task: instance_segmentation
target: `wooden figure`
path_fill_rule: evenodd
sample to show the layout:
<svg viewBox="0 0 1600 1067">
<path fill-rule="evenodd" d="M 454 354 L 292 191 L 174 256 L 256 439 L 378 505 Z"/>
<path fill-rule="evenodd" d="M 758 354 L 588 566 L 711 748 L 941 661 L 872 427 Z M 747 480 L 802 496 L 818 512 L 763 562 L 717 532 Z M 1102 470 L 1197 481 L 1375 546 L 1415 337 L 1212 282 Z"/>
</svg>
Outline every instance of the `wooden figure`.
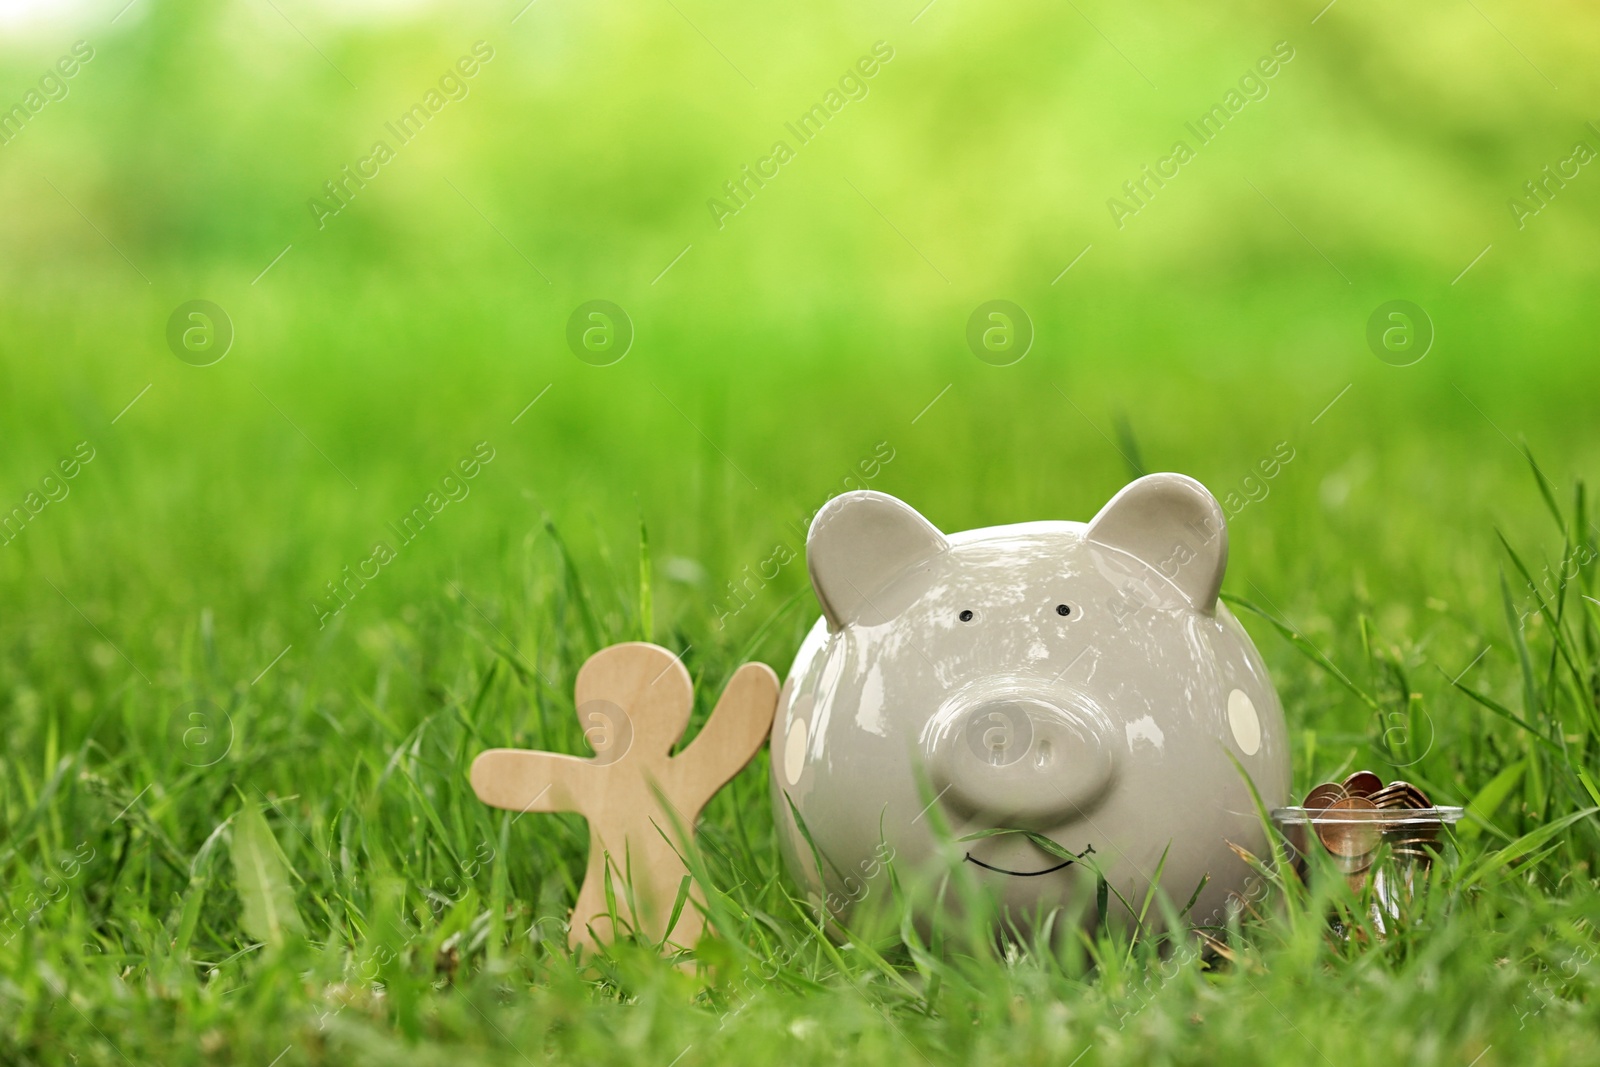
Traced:
<svg viewBox="0 0 1600 1067">
<path fill-rule="evenodd" d="M 570 921 L 569 943 L 575 950 L 615 938 L 606 901 L 606 879 L 610 876 L 619 921 L 653 939 L 692 949 L 704 928 L 704 917 L 693 901 L 704 901 L 695 886 L 670 932 L 665 928 L 687 869 L 677 850 L 684 848 L 679 829 L 691 833 L 706 802 L 752 760 L 769 734 L 778 698 L 778 682 L 774 670 L 762 663 L 745 663 L 733 676 L 704 727 L 682 753 L 670 754 L 687 726 L 693 706 L 693 687 L 687 670 L 671 651 L 653 644 L 636 642 L 607 647 L 589 658 L 578 673 L 575 688 L 576 710 L 595 757 L 589 758 L 539 751 L 494 748 L 479 755 L 471 767 L 470 782 L 479 799 L 492 806 L 522 812 L 577 812 L 589 820 L 590 850 L 585 878 Z"/>
</svg>

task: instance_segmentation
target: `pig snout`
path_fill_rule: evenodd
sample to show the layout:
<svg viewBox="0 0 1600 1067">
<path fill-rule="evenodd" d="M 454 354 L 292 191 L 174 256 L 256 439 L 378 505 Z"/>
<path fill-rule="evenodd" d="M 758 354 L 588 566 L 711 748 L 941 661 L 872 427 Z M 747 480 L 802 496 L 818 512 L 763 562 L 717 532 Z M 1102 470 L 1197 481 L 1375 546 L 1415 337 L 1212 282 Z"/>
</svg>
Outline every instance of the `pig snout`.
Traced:
<svg viewBox="0 0 1600 1067">
<path fill-rule="evenodd" d="M 1014 828 L 1048 829 L 1085 818 L 1112 788 L 1118 767 L 1114 747 L 1109 743 L 1107 717 L 1087 698 L 1062 693 L 1042 694 L 1014 692 L 972 699 L 959 697 L 947 703 L 935 717 L 926 736 L 932 784 L 942 803 L 956 815 Z"/>
</svg>

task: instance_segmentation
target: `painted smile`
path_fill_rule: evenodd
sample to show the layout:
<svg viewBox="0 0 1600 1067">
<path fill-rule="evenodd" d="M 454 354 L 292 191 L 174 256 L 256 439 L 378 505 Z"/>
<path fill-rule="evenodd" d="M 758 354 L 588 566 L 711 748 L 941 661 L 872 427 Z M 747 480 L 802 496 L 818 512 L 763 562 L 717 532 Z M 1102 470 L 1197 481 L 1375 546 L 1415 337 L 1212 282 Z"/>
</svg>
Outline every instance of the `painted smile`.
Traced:
<svg viewBox="0 0 1600 1067">
<path fill-rule="evenodd" d="M 1025 872 L 1009 870 L 992 865 L 976 858 L 969 851 L 965 856 L 965 860 L 985 869 L 1014 877 L 1036 877 L 1056 872 L 1074 864 L 1077 860 L 1082 859 L 1094 852 L 1093 846 L 1089 845 L 1080 853 L 1076 854 L 1075 859 L 1066 860 L 1054 866 L 1042 870 Z"/>
</svg>

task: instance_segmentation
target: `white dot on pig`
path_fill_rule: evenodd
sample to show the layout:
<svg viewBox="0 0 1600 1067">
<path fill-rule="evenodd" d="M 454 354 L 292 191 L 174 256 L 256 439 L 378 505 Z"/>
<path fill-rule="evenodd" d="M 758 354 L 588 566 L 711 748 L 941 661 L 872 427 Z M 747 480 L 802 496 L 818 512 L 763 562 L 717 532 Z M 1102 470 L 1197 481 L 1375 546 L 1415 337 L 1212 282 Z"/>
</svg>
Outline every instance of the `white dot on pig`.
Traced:
<svg viewBox="0 0 1600 1067">
<path fill-rule="evenodd" d="M 1253 755 L 1260 749 L 1261 735 L 1260 720 L 1249 696 L 1240 689 L 1232 689 L 1228 699 L 1228 719 L 1235 740 L 1241 750 L 1247 755 Z"/>
<path fill-rule="evenodd" d="M 797 783 L 803 769 L 807 739 L 807 724 L 805 720 L 797 718 L 792 720 L 785 739 L 783 764 L 786 779 L 791 786 Z"/>
</svg>

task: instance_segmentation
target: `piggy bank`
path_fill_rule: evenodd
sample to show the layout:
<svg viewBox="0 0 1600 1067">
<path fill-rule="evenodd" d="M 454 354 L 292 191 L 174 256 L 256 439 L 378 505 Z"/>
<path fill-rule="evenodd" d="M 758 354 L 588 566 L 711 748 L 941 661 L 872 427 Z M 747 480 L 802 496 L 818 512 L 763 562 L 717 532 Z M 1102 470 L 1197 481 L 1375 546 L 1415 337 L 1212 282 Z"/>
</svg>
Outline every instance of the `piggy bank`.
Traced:
<svg viewBox="0 0 1600 1067">
<path fill-rule="evenodd" d="M 1039 521 L 945 535 L 909 505 L 877 491 L 850 492 L 832 499 L 815 517 L 807 538 L 808 573 L 824 614 L 805 638 L 784 686 L 771 737 L 773 798 L 781 846 L 792 877 L 840 923 L 884 881 L 884 870 L 966 879 L 1015 921 L 1030 925 L 1053 913 L 1129 925 L 1153 881 L 1190 923 L 1222 922 L 1232 893 L 1246 894 L 1250 872 L 1229 841 L 1265 858 L 1267 845 L 1249 785 L 1269 809 L 1286 803 L 1291 771 L 1281 704 L 1252 640 L 1218 597 L 1228 555 L 1224 513 L 1213 495 L 1191 477 L 1161 472 L 1126 485 L 1090 522 Z"/>
</svg>

